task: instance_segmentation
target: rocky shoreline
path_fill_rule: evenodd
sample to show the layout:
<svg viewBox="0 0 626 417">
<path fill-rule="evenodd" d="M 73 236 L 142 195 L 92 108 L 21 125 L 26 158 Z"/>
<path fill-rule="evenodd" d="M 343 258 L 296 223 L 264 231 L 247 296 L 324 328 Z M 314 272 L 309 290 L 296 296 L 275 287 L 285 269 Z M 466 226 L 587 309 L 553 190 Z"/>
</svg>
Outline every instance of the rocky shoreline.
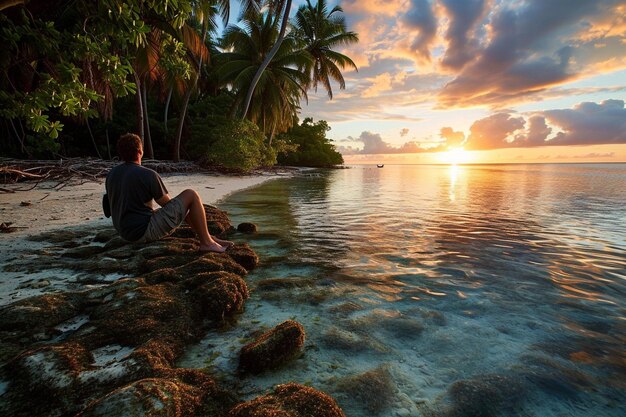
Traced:
<svg viewBox="0 0 626 417">
<path fill-rule="evenodd" d="M 277 386 L 273 392 L 250 401 L 242 402 L 235 387 L 219 381 L 206 369 L 176 368 L 176 361 L 189 345 L 217 330 L 227 322 L 235 323 L 249 296 L 245 275 L 258 265 L 258 257 L 247 244 L 237 244 L 224 254 L 198 254 L 196 238 L 188 227 L 180 227 L 171 237 L 146 245 L 131 244 L 117 237 L 114 229 L 83 231 L 62 230 L 47 232 L 30 238 L 43 244 L 34 257 L 13 260 L 5 265 L 5 270 L 33 273 L 47 270 L 84 271 L 82 289 L 44 294 L 20 300 L 0 308 L 0 413 L 13 416 L 231 416 L 235 417 L 254 416 L 344 416 L 343 412 L 331 397 L 310 387 L 292 383 Z M 245 378 L 248 373 L 269 372 L 304 354 L 305 330 L 299 323 L 289 320 L 265 332 L 259 331 L 255 340 L 241 348 L 237 378 Z M 225 212 L 211 206 L 204 206 L 211 234 L 222 236 L 236 232 Z M 122 277 L 110 283 L 97 278 L 103 274 L 118 274 Z M 239 231 L 254 232 L 252 225 L 243 225 Z"/>
</svg>

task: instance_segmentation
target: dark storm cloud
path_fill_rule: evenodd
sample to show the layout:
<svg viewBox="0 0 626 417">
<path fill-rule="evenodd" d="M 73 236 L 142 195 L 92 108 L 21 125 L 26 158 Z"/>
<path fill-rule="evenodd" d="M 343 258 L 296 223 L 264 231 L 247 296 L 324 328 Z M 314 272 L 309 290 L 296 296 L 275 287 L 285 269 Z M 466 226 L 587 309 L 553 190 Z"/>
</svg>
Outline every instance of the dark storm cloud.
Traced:
<svg viewBox="0 0 626 417">
<path fill-rule="evenodd" d="M 409 30 L 413 31 L 410 47 L 411 51 L 415 53 L 420 59 L 430 61 L 430 47 L 435 39 L 437 28 L 437 21 L 434 15 L 432 6 L 428 0 L 410 0 L 410 10 L 404 16 L 402 20 Z"/>
<path fill-rule="evenodd" d="M 576 70 L 572 68 L 572 55 L 575 51 L 575 33 L 583 27 L 579 23 L 585 19 L 606 11 L 608 6 L 616 4 L 617 0 L 555 0 L 549 1 L 536 0 L 510 4 L 500 3 L 489 16 L 489 38 L 482 48 L 474 51 L 469 47 L 475 58 L 470 61 L 454 48 L 467 42 L 468 25 L 482 10 L 481 2 L 471 2 L 473 13 L 460 21 L 458 17 L 452 17 L 450 29 L 446 35 L 450 41 L 449 49 L 444 56 L 443 63 L 453 67 L 458 64 L 460 71 L 454 80 L 447 84 L 440 93 L 440 101 L 443 106 L 459 106 L 490 103 L 494 104 L 537 92 L 543 89 L 568 80 L 576 75 Z M 454 2 L 447 1 L 446 6 L 450 16 L 457 16 L 453 11 L 460 7 Z M 460 68 L 465 60 L 466 65 Z"/>
</svg>

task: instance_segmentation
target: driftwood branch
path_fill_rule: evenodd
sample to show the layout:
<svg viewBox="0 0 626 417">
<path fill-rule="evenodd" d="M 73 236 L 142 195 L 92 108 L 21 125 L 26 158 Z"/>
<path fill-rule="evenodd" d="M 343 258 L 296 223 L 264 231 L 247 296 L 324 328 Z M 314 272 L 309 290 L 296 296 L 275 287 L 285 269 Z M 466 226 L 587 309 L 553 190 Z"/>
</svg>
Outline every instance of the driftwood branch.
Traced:
<svg viewBox="0 0 626 417">
<path fill-rule="evenodd" d="M 39 186 L 42 188 L 58 190 L 66 186 L 101 181 L 118 162 L 98 159 L 73 158 L 61 159 L 57 161 L 45 160 L 23 160 L 0 158 L 0 184 L 4 184 L 0 189 L 0 193 L 10 193 L 18 191 L 27 191 Z M 180 162 L 176 163 L 168 161 L 150 160 L 143 160 L 142 165 L 161 173 L 181 173 L 204 172 L 206 171 L 193 162 Z"/>
</svg>

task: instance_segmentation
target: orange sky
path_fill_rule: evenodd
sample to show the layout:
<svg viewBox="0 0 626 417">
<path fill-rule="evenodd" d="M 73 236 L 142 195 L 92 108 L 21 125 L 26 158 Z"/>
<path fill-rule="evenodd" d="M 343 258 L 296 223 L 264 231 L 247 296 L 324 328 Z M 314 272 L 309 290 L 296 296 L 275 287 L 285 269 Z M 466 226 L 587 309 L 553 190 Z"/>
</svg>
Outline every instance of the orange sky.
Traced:
<svg viewBox="0 0 626 417">
<path fill-rule="evenodd" d="M 329 8 L 338 3 L 343 7 L 349 30 L 358 32 L 361 41 L 342 52 L 353 58 L 359 67 L 359 72 L 345 72 L 346 89 L 340 92 L 334 84 L 334 99 L 330 101 L 323 90 L 310 94 L 308 103 L 302 103 L 302 117 L 327 120 L 332 128 L 329 134 L 347 162 L 394 161 L 398 163 L 439 163 L 446 159 L 439 151 L 461 148 L 473 152 L 463 157 L 478 163 L 607 162 L 626 161 L 626 4 L 617 0 L 528 0 L 524 2 L 505 0 L 329 0 Z"/>
</svg>

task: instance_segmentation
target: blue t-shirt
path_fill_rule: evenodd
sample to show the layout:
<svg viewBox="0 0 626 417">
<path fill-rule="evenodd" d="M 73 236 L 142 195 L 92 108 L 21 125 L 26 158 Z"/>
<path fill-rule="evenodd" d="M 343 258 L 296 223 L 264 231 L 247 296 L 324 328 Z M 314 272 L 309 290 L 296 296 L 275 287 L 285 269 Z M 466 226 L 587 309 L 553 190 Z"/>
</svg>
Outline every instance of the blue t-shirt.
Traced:
<svg viewBox="0 0 626 417">
<path fill-rule="evenodd" d="M 111 214 L 114 226 L 122 238 L 129 241 L 136 241 L 144 235 L 153 212 L 151 204 L 153 199 L 157 200 L 168 192 L 159 175 L 154 171 L 135 163 L 126 162 L 113 168 L 107 176 L 105 184 L 111 210 Z"/>
</svg>

